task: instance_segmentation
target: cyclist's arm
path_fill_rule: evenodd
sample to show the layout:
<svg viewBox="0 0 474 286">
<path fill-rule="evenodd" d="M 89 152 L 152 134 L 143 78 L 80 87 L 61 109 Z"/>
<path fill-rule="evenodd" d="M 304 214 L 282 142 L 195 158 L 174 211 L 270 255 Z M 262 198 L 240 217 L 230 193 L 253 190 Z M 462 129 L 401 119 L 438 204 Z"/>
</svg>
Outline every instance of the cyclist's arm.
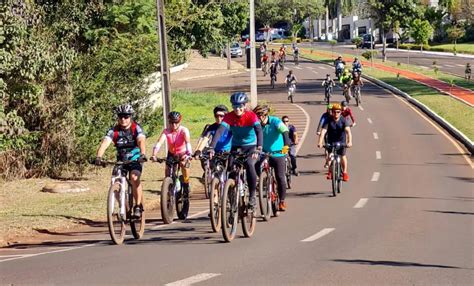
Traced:
<svg viewBox="0 0 474 286">
<path fill-rule="evenodd" d="M 163 131 L 159 138 L 157 142 L 154 146 L 152 152 L 152 157 L 156 157 L 156 155 L 159 151 L 161 147 L 161 145 L 165 142 L 166 138 L 166 136 Z"/>
<path fill-rule="evenodd" d="M 350 127 L 346 126 L 345 128 L 346 138 L 346 145 L 349 147 L 353 146 L 352 145 L 352 136 Z"/>
<path fill-rule="evenodd" d="M 351 109 L 349 109 L 349 115 L 353 124 L 355 124 L 355 118 L 354 117 Z"/>
<path fill-rule="evenodd" d="M 325 122 L 325 115 L 323 114 L 320 119 L 317 129 L 317 133 L 320 133 L 323 126 L 324 126 Z"/>
<path fill-rule="evenodd" d="M 284 144 L 285 146 L 289 146 L 291 145 L 291 141 L 289 137 L 289 130 L 287 126 L 280 120 L 277 120 L 276 122 L 277 126 L 277 130 L 283 135 Z"/>
<path fill-rule="evenodd" d="M 110 145 L 112 142 L 112 141 L 109 137 L 105 137 L 102 141 L 97 151 L 96 156 L 97 157 L 102 157 L 104 154 L 106 150 Z"/>
<path fill-rule="evenodd" d="M 322 146 L 323 144 L 323 140 L 326 134 L 327 130 L 326 128 L 323 128 L 320 135 L 319 134 L 318 146 Z"/>
<path fill-rule="evenodd" d="M 190 142 L 191 142 L 190 138 L 190 134 L 189 129 L 185 128 L 187 129 L 184 129 L 185 142 L 186 146 L 186 154 L 189 155 L 192 153 L 192 147 Z"/>
<path fill-rule="evenodd" d="M 261 124 L 258 121 L 255 125 L 254 123 L 254 129 L 256 134 L 257 140 L 257 148 L 261 148 L 263 144 L 263 133 Z"/>
<path fill-rule="evenodd" d="M 224 133 L 226 129 L 229 129 L 229 125 L 227 123 L 223 122 L 216 131 L 214 135 L 210 144 L 209 143 L 210 147 L 214 149 L 219 141 L 219 140 Z"/>
<path fill-rule="evenodd" d="M 146 150 L 146 137 L 144 136 L 138 136 L 137 139 L 137 144 L 140 150 L 140 154 L 145 154 Z"/>
</svg>

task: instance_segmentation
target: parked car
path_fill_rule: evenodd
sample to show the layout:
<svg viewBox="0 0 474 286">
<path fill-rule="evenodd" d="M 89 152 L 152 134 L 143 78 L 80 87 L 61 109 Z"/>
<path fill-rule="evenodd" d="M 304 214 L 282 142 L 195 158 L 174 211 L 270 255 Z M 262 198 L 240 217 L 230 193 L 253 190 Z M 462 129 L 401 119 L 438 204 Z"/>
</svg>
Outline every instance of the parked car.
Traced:
<svg viewBox="0 0 474 286">
<path fill-rule="evenodd" d="M 374 49 L 375 49 L 375 39 L 373 36 L 372 38 L 370 34 L 364 34 L 362 37 L 362 39 L 361 48 Z"/>
<path fill-rule="evenodd" d="M 242 57 L 243 55 L 242 49 L 239 44 L 240 43 L 232 43 L 230 46 L 230 51 L 231 57 Z M 224 56 L 228 57 L 227 56 L 226 53 L 226 49 L 224 49 Z"/>
</svg>

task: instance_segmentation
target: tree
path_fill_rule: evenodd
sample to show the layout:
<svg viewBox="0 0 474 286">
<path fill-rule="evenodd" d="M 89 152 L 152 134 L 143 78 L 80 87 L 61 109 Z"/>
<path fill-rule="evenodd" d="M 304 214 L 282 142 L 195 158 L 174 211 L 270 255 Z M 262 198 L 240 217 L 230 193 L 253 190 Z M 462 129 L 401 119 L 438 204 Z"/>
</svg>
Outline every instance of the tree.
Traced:
<svg viewBox="0 0 474 286">
<path fill-rule="evenodd" d="M 411 28 L 411 36 L 415 41 L 416 43 L 421 45 L 421 50 L 423 50 L 423 45 L 427 45 L 430 38 L 433 34 L 434 29 L 433 28 L 430 23 L 426 20 L 415 19 L 412 23 Z"/>
<path fill-rule="evenodd" d="M 422 14 L 421 8 L 417 5 L 420 1 L 416 0 L 368 0 L 369 16 L 375 21 L 375 25 L 380 28 L 382 36 L 382 51 L 383 61 L 386 61 L 386 35 L 392 28 L 397 19 L 400 24 L 400 28 L 404 29 L 408 28 L 413 19 L 421 18 Z"/>
<path fill-rule="evenodd" d="M 453 49 L 453 53 L 456 54 L 456 48 L 457 40 L 463 37 L 465 33 L 465 29 L 461 27 L 454 25 L 447 29 L 448 38 L 454 43 Z"/>
<path fill-rule="evenodd" d="M 243 2 L 237 1 L 235 2 L 227 2 L 221 3 L 221 12 L 224 20 L 222 28 L 223 32 L 223 36 L 226 42 L 227 65 L 227 69 L 230 69 L 231 61 L 230 52 L 230 48 L 229 43 L 235 40 L 236 35 L 240 34 L 244 30 L 247 25 L 249 16 L 248 9 L 248 2 Z"/>
</svg>

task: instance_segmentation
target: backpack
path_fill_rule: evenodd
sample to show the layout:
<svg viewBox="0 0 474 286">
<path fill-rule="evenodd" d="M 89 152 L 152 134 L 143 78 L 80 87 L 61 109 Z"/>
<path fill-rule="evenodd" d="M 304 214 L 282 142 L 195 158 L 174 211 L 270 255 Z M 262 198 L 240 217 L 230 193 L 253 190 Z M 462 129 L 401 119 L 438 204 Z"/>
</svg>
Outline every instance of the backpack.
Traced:
<svg viewBox="0 0 474 286">
<path fill-rule="evenodd" d="M 113 140 L 112 140 L 115 146 L 117 143 L 119 134 L 120 130 L 120 129 L 118 125 L 117 124 L 114 128 Z M 137 137 L 137 125 L 135 121 L 133 121 L 131 126 L 132 134 L 133 137 L 135 141 Z"/>
</svg>

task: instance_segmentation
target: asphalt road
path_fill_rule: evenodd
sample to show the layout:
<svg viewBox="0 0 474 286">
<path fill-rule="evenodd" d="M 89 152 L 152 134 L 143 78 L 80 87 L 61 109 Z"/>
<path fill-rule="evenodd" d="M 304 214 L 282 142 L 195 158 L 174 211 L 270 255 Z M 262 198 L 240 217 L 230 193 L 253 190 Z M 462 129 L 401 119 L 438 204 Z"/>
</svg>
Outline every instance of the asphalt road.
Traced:
<svg viewBox="0 0 474 286">
<path fill-rule="evenodd" d="M 357 126 L 353 127 L 354 147 L 348 150 L 350 182 L 344 184 L 340 196 L 331 197 L 330 182 L 325 179 L 321 150 L 316 148 L 315 128 L 324 108 L 321 103 L 323 90 L 319 83 L 330 67 L 304 62 L 293 68 L 299 80 L 295 102 L 310 116 L 309 127 L 299 152 L 299 167 L 301 176 L 294 178 L 294 187 L 288 194 L 288 211 L 268 222 L 259 222 L 253 238 L 243 238 L 241 231 L 232 243 L 224 243 L 220 233 L 213 234 L 207 217 L 206 202 L 194 196 L 191 222 L 162 226 L 157 214 L 150 214 L 145 237 L 140 241 L 128 240 L 121 246 L 111 245 L 105 229 L 100 227 L 66 237 L 61 236 L 53 242 L 20 245 L 0 250 L 0 284 L 95 284 L 188 285 L 194 283 L 201 285 L 474 285 L 473 245 L 474 181 L 472 160 L 443 131 L 402 100 L 369 83 L 363 87 L 363 108 L 352 107 L 356 117 Z M 248 88 L 248 73 L 242 73 L 226 77 L 185 82 L 190 87 L 232 91 Z M 269 79 L 259 75 L 260 98 L 271 102 L 290 106 L 279 74 L 279 85 L 274 91 L 269 88 Z M 342 95 L 336 94 L 334 100 L 342 100 Z"/>
<path fill-rule="evenodd" d="M 394 62 L 399 62 L 403 64 L 410 64 L 432 70 L 433 68 L 433 62 L 436 61 L 436 65 L 441 72 L 445 72 L 457 75 L 461 77 L 464 77 L 466 63 L 471 63 L 472 67 L 474 64 L 474 58 L 467 58 L 456 56 L 414 52 L 415 51 L 409 52 L 402 50 L 389 49 L 387 52 L 387 59 Z M 324 50 L 334 51 L 336 57 L 338 53 L 343 53 L 356 55 L 360 57 L 361 55 L 367 49 L 355 49 L 353 47 L 335 45 L 334 49 L 329 45 L 325 44 L 315 43 L 313 47 Z M 381 46 L 379 43 L 375 49 L 379 51 L 376 58 L 382 59 L 382 51 Z M 308 47 L 311 44 L 301 44 Z"/>
</svg>

